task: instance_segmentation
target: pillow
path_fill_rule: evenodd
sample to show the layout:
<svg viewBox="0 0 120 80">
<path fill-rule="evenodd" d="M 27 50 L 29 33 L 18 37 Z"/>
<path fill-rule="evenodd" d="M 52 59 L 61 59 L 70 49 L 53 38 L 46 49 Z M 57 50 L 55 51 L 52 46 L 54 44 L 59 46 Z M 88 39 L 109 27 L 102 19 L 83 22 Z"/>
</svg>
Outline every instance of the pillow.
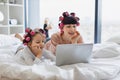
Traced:
<svg viewBox="0 0 120 80">
<path fill-rule="evenodd" d="M 15 55 L 16 52 L 18 48 L 21 44 L 17 44 L 19 45 L 16 45 L 12 46 L 14 45 L 10 46 L 5 46 L 7 47 L 3 46 L 5 47 L 0 47 L 0 55 L 3 54 Z"/>
<path fill-rule="evenodd" d="M 92 57 L 95 58 L 105 58 L 118 57 L 116 56 L 120 55 L 120 46 L 117 44 L 112 43 L 110 44 L 106 43 L 108 44 L 102 44 L 100 45 L 99 43 L 99 49 L 97 44 L 97 48 L 98 49 L 93 49 L 93 52 Z M 93 47 L 95 48 L 95 46 Z"/>
<path fill-rule="evenodd" d="M 106 42 L 114 42 L 120 44 L 120 33 L 119 33 L 117 34 L 116 34 L 112 36 L 108 39 L 107 38 Z"/>
<path fill-rule="evenodd" d="M 14 59 L 12 55 L 6 54 L 0 54 L 0 64 L 3 62 L 10 62 L 14 60 L 12 59 Z"/>
<path fill-rule="evenodd" d="M 18 44 L 22 43 L 19 39 L 13 36 L 8 35 L 0 34 L 0 47 L 7 46 L 15 45 Z"/>
<path fill-rule="evenodd" d="M 0 55 L 3 54 L 7 54 L 12 55 L 16 52 L 14 50 L 10 49 L 0 49 Z"/>
</svg>

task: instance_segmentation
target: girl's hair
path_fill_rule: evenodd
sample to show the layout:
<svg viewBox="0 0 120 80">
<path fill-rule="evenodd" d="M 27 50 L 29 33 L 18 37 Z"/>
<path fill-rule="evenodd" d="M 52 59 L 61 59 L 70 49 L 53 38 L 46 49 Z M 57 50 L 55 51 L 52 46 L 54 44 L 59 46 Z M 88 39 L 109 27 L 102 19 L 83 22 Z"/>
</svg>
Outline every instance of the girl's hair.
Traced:
<svg viewBox="0 0 120 80">
<path fill-rule="evenodd" d="M 41 35 L 45 34 L 45 31 L 42 29 L 37 29 L 33 30 L 29 28 L 26 28 L 25 31 L 24 39 L 23 40 L 23 44 L 26 45 L 30 42 L 32 41 L 33 37 L 37 34 L 41 34 Z"/>
<path fill-rule="evenodd" d="M 76 18 L 76 14 L 73 12 L 69 14 L 68 12 L 63 12 L 62 16 L 59 17 L 59 19 L 60 23 L 58 24 L 60 29 L 62 29 L 64 25 L 69 24 L 76 24 L 76 26 L 79 26 L 80 25 L 79 20 L 80 20 L 77 16 Z"/>
</svg>

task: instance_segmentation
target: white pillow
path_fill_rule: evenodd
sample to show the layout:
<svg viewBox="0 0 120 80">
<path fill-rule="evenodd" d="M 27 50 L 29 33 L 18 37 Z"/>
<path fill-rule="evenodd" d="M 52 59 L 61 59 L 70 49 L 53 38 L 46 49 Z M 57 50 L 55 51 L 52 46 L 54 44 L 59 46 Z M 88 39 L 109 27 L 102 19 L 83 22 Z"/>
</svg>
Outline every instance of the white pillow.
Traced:
<svg viewBox="0 0 120 80">
<path fill-rule="evenodd" d="M 3 54 L 7 54 L 12 55 L 16 52 L 14 50 L 10 49 L 0 49 L 0 55 Z"/>
<path fill-rule="evenodd" d="M 119 33 L 117 34 L 116 34 L 112 36 L 108 39 L 107 38 L 106 42 L 114 42 L 120 44 L 120 33 Z"/>
<path fill-rule="evenodd" d="M 12 59 L 14 59 L 12 55 L 6 54 L 0 54 L 0 65 L 3 61 L 3 63 L 6 62 L 10 62 L 14 60 Z"/>
<path fill-rule="evenodd" d="M 97 45 L 97 49 L 94 49 L 93 48 L 93 52 L 92 57 L 95 58 L 105 58 L 118 57 L 116 56 L 120 55 L 120 45 L 112 43 L 110 44 L 103 44 L 99 45 L 101 44 Z M 95 48 L 95 46 L 93 47 Z M 98 46 L 99 46 L 99 47 L 98 48 Z"/>
<path fill-rule="evenodd" d="M 8 35 L 0 34 L 0 47 L 4 46 L 8 46 L 20 44 L 21 42 L 19 39 L 13 36 Z"/>
</svg>

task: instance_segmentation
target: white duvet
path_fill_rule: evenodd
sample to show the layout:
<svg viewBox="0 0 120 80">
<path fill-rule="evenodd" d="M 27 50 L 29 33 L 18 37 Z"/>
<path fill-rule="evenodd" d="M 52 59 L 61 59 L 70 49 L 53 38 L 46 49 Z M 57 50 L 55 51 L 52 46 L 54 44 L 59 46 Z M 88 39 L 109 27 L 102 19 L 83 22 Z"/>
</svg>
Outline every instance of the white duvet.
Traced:
<svg viewBox="0 0 120 80">
<path fill-rule="evenodd" d="M 0 49 L 0 80 L 120 80 L 120 76 L 119 78 L 120 72 L 120 46 L 114 43 L 106 43 L 104 44 L 95 44 L 93 48 L 93 53 L 92 58 L 90 62 L 91 63 L 80 63 L 71 65 L 67 65 L 59 67 L 58 67 L 54 65 L 50 65 L 46 63 L 45 63 L 38 65 L 27 66 L 16 63 L 12 55 L 9 55 L 9 52 L 7 53 Z M 7 49 L 6 50 L 7 52 Z"/>
</svg>

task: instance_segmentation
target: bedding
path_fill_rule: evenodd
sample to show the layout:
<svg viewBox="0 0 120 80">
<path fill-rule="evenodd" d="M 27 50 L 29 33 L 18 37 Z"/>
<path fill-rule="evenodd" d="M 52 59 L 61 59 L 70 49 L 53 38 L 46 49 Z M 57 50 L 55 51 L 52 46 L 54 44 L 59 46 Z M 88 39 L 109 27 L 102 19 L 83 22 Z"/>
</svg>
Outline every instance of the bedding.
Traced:
<svg viewBox="0 0 120 80">
<path fill-rule="evenodd" d="M 3 78 L 7 77 L 6 78 L 14 80 L 14 79 L 17 80 L 15 79 L 22 80 L 109 80 L 115 78 L 119 73 L 120 69 L 120 65 L 116 65 L 112 63 L 111 65 L 111 62 L 112 60 L 109 61 L 105 60 L 92 60 L 94 61 L 90 64 L 78 63 L 78 64 L 62 66 L 60 67 L 56 67 L 58 66 L 44 64 L 40 65 L 26 66 L 18 64 L 13 61 L 8 61 L 10 62 L 4 61 L 5 62 L 0 61 L 1 62 L 0 65 L 1 72 L 0 73 L 1 79 L 3 76 Z M 116 62 L 118 61 L 114 61 L 112 62 Z M 120 64 L 120 62 L 118 63 L 116 64 Z M 10 59 L 10 55 L 9 58 L 7 59 Z"/>
<path fill-rule="evenodd" d="M 118 34 L 112 35 L 108 40 L 107 38 L 106 42 L 113 42 L 119 44 L 120 44 L 120 33 L 116 33 Z"/>
<path fill-rule="evenodd" d="M 106 43 L 102 44 L 96 44 L 94 45 L 93 54 L 92 56 L 95 58 L 107 58 L 119 56 L 120 52 L 120 46 L 118 44 L 114 43 Z M 98 48 L 97 49 L 97 47 L 98 47 Z"/>
<path fill-rule="evenodd" d="M 0 48 L 3 47 L 16 45 L 21 43 L 21 41 L 17 38 L 16 38 L 13 36 L 8 35 L 0 34 Z"/>
<path fill-rule="evenodd" d="M 16 62 L 14 56 L 15 53 L 17 48 L 21 43 L 16 43 L 18 44 L 12 44 L 8 46 L 1 47 L 0 50 L 0 80 L 120 80 L 120 45 L 119 45 L 115 43 L 108 43 L 98 44 L 94 44 L 93 49 L 92 57 L 90 63 L 80 63 L 68 65 L 61 66 L 59 67 L 51 64 L 49 64 L 54 62 L 51 62 L 47 63 L 35 64 L 30 66 L 24 65 L 22 65 Z"/>
</svg>

